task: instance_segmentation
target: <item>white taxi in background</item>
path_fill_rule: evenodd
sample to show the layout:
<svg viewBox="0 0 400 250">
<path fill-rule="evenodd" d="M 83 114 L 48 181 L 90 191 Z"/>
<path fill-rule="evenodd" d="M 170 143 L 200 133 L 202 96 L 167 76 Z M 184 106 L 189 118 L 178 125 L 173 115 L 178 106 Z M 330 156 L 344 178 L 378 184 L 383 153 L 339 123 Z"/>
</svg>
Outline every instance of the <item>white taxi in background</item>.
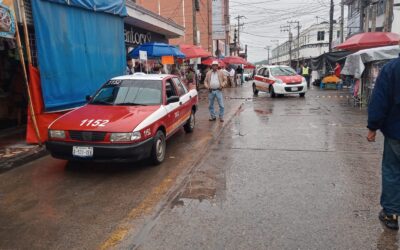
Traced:
<svg viewBox="0 0 400 250">
<path fill-rule="evenodd" d="M 289 94 L 297 94 L 301 97 L 304 97 L 307 91 L 307 83 L 305 78 L 297 74 L 295 70 L 288 66 L 280 65 L 273 65 L 269 66 L 264 66 L 259 69 L 256 74 L 254 78 L 252 86 L 254 95 L 257 95 L 259 91 L 270 93 L 272 98 Z"/>
</svg>

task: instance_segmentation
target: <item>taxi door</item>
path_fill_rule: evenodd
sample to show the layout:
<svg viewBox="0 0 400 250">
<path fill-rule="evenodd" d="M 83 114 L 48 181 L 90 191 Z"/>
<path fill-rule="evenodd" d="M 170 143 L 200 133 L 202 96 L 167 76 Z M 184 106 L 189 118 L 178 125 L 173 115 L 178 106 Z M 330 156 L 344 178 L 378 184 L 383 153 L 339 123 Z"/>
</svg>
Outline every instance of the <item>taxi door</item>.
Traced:
<svg viewBox="0 0 400 250">
<path fill-rule="evenodd" d="M 187 89 L 183 83 L 181 82 L 179 78 L 175 77 L 174 76 L 173 80 L 175 87 L 180 98 L 180 104 L 181 102 L 180 111 L 178 122 L 182 125 L 189 119 L 191 112 L 191 108 L 192 98 L 195 98 Z"/>
<path fill-rule="evenodd" d="M 255 82 L 257 89 L 263 91 L 268 91 L 269 89 L 269 87 L 266 75 L 267 76 L 269 72 L 267 68 L 261 68 L 258 72 L 256 76 L 255 77 Z"/>
<path fill-rule="evenodd" d="M 179 120 L 180 115 L 182 107 L 182 105 L 181 101 L 171 103 L 167 103 L 168 98 L 173 97 L 179 97 L 179 95 L 176 88 L 172 78 L 169 78 L 165 80 L 165 93 L 166 97 L 165 102 L 165 108 L 167 112 L 167 118 L 165 122 L 166 127 L 167 137 L 176 130 L 179 126 L 178 120 Z"/>
</svg>

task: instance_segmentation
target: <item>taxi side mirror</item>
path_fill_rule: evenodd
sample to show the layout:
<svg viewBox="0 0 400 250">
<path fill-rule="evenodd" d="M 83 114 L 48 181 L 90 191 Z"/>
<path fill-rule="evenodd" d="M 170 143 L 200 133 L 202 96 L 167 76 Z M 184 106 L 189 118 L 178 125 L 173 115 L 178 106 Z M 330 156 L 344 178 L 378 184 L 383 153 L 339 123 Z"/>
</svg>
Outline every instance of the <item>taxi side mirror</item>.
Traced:
<svg viewBox="0 0 400 250">
<path fill-rule="evenodd" d="M 180 101 L 180 97 L 178 96 L 172 96 L 168 98 L 167 99 L 167 104 L 175 103 Z"/>
<path fill-rule="evenodd" d="M 89 101 L 87 102 L 91 101 L 92 97 L 93 96 L 87 95 L 86 95 L 85 99 L 86 97 L 86 101 Z"/>
</svg>

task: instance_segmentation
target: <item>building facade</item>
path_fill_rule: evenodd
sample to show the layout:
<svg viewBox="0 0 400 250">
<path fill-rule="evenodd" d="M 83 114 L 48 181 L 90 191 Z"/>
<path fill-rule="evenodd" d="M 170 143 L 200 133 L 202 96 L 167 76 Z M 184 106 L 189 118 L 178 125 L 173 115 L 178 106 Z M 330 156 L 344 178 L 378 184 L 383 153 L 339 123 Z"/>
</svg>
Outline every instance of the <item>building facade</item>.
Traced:
<svg viewBox="0 0 400 250">
<path fill-rule="evenodd" d="M 379 31 L 389 31 L 397 33 L 400 33 L 400 0 L 393 0 L 393 18 L 391 21 L 391 30 L 385 30 L 385 17 L 390 14 L 386 12 L 388 3 L 389 5 L 389 0 L 347 0 L 343 3 L 348 6 L 348 29 L 347 38 L 355 34 L 363 32 Z"/>
<path fill-rule="evenodd" d="M 193 17 L 194 9 L 197 10 L 195 16 L 197 27 L 197 43 L 203 48 L 213 53 L 213 55 L 229 55 L 229 45 L 230 41 L 229 32 L 229 0 L 171 0 L 167 1 L 157 0 L 136 0 L 137 4 L 167 19 L 172 20 L 180 26 L 184 27 L 185 31 L 183 36 L 179 38 L 169 40 L 170 43 L 175 45 L 184 44 L 194 44 L 194 40 L 193 23 L 194 19 Z M 193 8 L 193 4 L 195 4 L 195 8 Z"/>
<path fill-rule="evenodd" d="M 290 47 L 291 49 L 291 55 L 292 63 L 299 61 L 306 61 L 312 58 L 317 57 L 324 53 L 329 51 L 329 22 L 323 22 L 318 24 L 314 24 L 301 32 L 298 40 L 296 35 L 294 34 L 291 42 L 288 40 L 273 49 L 272 50 L 272 56 L 270 59 L 270 63 L 277 64 L 289 64 L 290 56 Z M 340 26 L 338 23 L 334 23 L 333 28 L 333 47 L 340 39 Z"/>
</svg>

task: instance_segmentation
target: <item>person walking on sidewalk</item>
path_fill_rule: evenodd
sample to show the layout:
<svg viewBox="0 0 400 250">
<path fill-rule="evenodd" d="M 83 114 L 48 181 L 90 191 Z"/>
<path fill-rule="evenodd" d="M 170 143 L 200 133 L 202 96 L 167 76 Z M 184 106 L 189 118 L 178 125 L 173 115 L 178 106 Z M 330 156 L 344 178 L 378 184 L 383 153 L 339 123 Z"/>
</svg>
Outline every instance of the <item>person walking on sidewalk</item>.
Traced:
<svg viewBox="0 0 400 250">
<path fill-rule="evenodd" d="M 379 218 L 389 229 L 399 230 L 398 219 L 400 212 L 400 58 L 397 58 L 385 65 L 378 76 L 368 109 L 368 134 L 367 138 L 369 142 L 375 142 L 376 130 L 381 130 L 384 136 L 384 147 L 382 165 L 382 185 L 381 198 L 380 202 L 382 207 Z"/>
<path fill-rule="evenodd" d="M 224 112 L 224 106 L 222 90 L 226 85 L 227 79 L 222 71 L 218 69 L 218 61 L 212 61 L 212 69 L 206 75 L 205 79 L 204 84 L 206 88 L 209 92 L 209 101 L 210 121 L 216 121 L 216 116 L 214 106 L 215 98 L 217 100 L 219 107 L 219 118 L 221 122 L 223 122 Z"/>
</svg>

